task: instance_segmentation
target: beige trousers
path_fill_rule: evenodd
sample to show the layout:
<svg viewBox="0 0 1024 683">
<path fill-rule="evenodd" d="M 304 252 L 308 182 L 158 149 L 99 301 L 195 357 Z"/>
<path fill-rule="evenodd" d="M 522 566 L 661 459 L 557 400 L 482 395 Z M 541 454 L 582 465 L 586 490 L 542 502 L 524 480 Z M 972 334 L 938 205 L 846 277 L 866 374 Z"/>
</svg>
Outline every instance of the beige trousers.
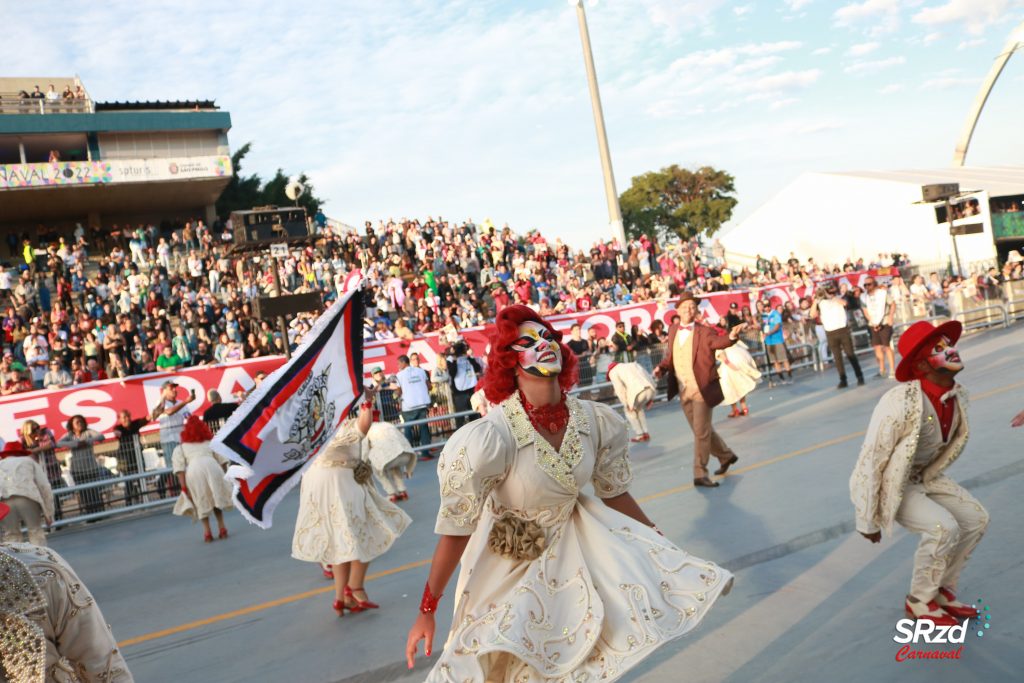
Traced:
<svg viewBox="0 0 1024 683">
<path fill-rule="evenodd" d="M 32 499 L 21 496 L 12 496 L 3 500 L 10 508 L 10 512 L 0 524 L 0 541 L 9 542 L 22 542 L 22 526 L 27 527 L 29 543 L 39 546 L 46 546 L 46 535 L 43 529 L 43 514 L 42 507 Z"/>
<path fill-rule="evenodd" d="M 694 451 L 693 474 L 695 480 L 708 476 L 707 466 L 712 454 L 721 462 L 728 461 L 735 457 L 734 453 L 712 427 L 712 407 L 707 404 L 698 392 L 685 392 L 681 398 L 682 408 L 693 433 L 694 437 Z"/>
<path fill-rule="evenodd" d="M 387 495 L 394 495 L 399 493 L 403 493 L 406 491 L 404 471 L 404 467 L 390 467 L 383 470 L 382 475 L 376 478 L 381 483 L 382 487 Z"/>
<path fill-rule="evenodd" d="M 631 427 L 635 434 L 640 435 L 648 433 L 648 428 L 645 410 L 642 408 L 634 410 L 624 406 L 625 415 Z"/>
<path fill-rule="evenodd" d="M 908 484 L 895 520 L 910 531 L 921 534 L 921 539 L 915 553 L 910 595 L 925 603 L 934 599 L 940 586 L 956 592 L 959 576 L 971 553 L 982 537 L 988 525 L 989 515 L 979 502 L 964 489 L 947 477 L 943 476 L 928 483 Z"/>
</svg>

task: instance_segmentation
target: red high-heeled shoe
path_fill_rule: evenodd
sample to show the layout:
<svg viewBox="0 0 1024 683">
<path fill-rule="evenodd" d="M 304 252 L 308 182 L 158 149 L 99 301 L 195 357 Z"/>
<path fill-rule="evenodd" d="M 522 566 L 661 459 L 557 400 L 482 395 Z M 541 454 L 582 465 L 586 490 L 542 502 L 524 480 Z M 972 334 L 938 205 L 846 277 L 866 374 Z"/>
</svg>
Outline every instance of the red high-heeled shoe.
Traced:
<svg viewBox="0 0 1024 683">
<path fill-rule="evenodd" d="M 346 598 L 351 598 L 356 601 L 356 607 L 360 610 L 371 609 L 375 609 L 379 608 L 379 605 L 368 600 L 359 600 L 354 595 L 355 590 L 366 594 L 364 589 L 362 587 L 354 589 L 346 586 L 344 590 L 344 594 Z"/>
<path fill-rule="evenodd" d="M 748 416 L 749 414 L 749 412 L 748 407 L 744 406 L 741 412 L 742 416 Z"/>
<path fill-rule="evenodd" d="M 333 575 L 332 565 L 327 565 L 322 567 L 322 573 L 324 577 L 329 580 L 333 580 L 334 576 Z"/>
<path fill-rule="evenodd" d="M 220 539 L 224 539 L 228 538 L 228 531 L 226 528 L 222 527 L 219 530 L 218 538 Z"/>
<path fill-rule="evenodd" d="M 214 539 L 211 531 L 206 531 L 204 534 L 204 542 L 207 543 L 212 543 Z"/>
<path fill-rule="evenodd" d="M 401 491 L 399 495 L 401 500 L 407 500 L 409 499 L 409 495 L 407 491 Z"/>
<path fill-rule="evenodd" d="M 730 413 L 727 417 L 732 418 L 734 418 L 738 417 L 742 414 L 739 408 L 733 407 L 732 411 Z"/>
<path fill-rule="evenodd" d="M 346 607 L 342 600 L 334 600 L 332 606 L 338 617 L 344 617 L 344 611 Z"/>
</svg>

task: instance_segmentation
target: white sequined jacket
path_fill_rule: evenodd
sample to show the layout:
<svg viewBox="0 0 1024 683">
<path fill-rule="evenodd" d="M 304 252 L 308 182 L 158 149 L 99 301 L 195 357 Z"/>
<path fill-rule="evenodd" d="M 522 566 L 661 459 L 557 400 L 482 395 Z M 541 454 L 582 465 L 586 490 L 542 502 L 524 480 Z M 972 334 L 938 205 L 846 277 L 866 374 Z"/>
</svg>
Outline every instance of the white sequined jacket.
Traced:
<svg viewBox="0 0 1024 683">
<path fill-rule="evenodd" d="M 891 535 L 893 522 L 911 475 L 911 465 L 916 451 L 924 417 L 927 397 L 916 379 L 893 388 L 884 395 L 873 413 L 861 451 L 849 483 L 851 496 L 855 509 L 857 532 L 872 533 L 882 530 Z M 921 473 L 921 480 L 926 483 L 935 480 L 959 457 L 968 439 L 969 431 L 966 408 L 968 401 L 967 393 L 958 384 L 950 393 L 955 396 L 960 417 L 955 430 L 938 455 Z"/>
</svg>

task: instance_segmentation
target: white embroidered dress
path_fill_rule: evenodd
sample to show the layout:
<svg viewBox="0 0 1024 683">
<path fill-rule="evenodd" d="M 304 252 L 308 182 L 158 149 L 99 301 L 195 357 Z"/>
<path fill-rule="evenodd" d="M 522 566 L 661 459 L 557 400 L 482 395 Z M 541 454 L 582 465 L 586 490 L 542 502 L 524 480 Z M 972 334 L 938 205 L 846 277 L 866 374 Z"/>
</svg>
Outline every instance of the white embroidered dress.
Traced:
<svg viewBox="0 0 1024 683">
<path fill-rule="evenodd" d="M 568 398 L 570 418 L 560 453 L 555 451 L 531 426 L 518 397 L 514 395 L 481 419 L 462 427 L 446 444 L 438 465 L 442 499 L 435 532 L 448 535 L 473 535 L 461 560 L 461 571 L 454 591 L 455 605 L 452 632 L 427 682 L 462 683 L 471 682 L 542 683 L 615 680 L 661 645 L 692 630 L 731 583 L 730 573 L 707 561 L 691 556 L 646 526 L 580 492 L 591 481 L 598 496 L 606 498 L 626 493 L 632 480 L 624 421 L 605 405 Z"/>
<path fill-rule="evenodd" d="M 300 560 L 325 564 L 338 564 L 354 560 L 369 562 L 386 552 L 411 523 L 411 517 L 378 493 L 371 480 L 364 484 L 356 483 L 354 469 L 361 461 L 361 442 L 363 438 L 355 419 L 347 419 L 302 478 L 300 488 L 300 506 L 293 537 L 292 556 Z"/>
<path fill-rule="evenodd" d="M 227 461 L 221 456 L 213 452 L 209 442 L 181 443 L 174 448 L 172 456 L 173 473 L 184 472 L 189 494 L 180 493 L 172 514 L 191 517 L 193 522 L 207 518 L 214 509 L 226 510 L 232 508 L 232 488 L 226 479 L 222 465 Z"/>
</svg>

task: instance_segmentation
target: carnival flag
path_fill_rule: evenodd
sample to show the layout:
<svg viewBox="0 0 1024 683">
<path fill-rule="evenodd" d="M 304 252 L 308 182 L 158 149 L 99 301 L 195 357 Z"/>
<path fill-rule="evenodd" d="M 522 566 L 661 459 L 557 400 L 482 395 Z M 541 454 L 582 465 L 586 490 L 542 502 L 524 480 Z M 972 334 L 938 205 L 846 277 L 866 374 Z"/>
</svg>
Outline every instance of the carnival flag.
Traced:
<svg viewBox="0 0 1024 683">
<path fill-rule="evenodd" d="M 273 510 L 286 493 L 298 482 L 304 472 L 347 416 L 362 392 L 362 330 L 363 308 L 361 291 L 357 288 L 347 292 L 319 318 L 290 360 L 269 375 L 246 399 L 214 437 L 210 447 L 232 463 L 227 472 L 234 485 L 234 501 L 240 512 L 251 522 L 263 528 L 271 527 Z"/>
</svg>

